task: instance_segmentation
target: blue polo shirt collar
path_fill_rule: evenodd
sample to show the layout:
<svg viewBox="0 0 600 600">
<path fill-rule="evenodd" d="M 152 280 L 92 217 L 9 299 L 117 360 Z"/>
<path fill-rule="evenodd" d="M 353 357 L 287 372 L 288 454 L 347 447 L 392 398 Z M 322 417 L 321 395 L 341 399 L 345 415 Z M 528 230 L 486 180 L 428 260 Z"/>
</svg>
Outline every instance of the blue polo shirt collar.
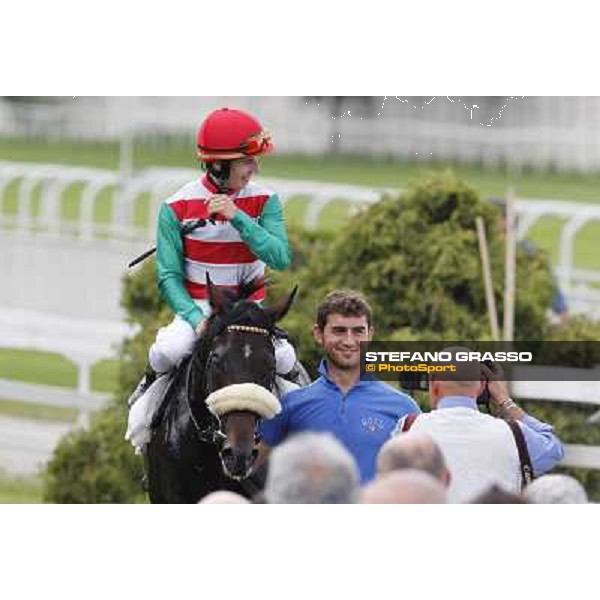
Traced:
<svg viewBox="0 0 600 600">
<path fill-rule="evenodd" d="M 474 398 L 463 396 L 448 396 L 441 399 L 438 404 L 438 409 L 451 408 L 461 407 L 470 408 L 478 410 L 476 401 Z"/>
<path fill-rule="evenodd" d="M 318 367 L 318 371 L 321 377 L 329 384 L 333 386 L 338 387 L 336 383 L 332 380 L 328 372 L 327 360 L 323 359 L 320 363 Z M 372 382 L 376 380 L 376 378 L 370 374 L 368 374 L 358 381 L 353 387 L 358 387 L 363 385 L 367 385 Z"/>
</svg>

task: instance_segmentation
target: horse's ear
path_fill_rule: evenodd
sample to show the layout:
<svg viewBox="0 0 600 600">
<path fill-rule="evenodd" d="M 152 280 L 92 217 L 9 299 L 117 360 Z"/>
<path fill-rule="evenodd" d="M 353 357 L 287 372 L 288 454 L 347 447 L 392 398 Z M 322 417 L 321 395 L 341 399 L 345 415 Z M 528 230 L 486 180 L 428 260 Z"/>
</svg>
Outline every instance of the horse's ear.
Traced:
<svg viewBox="0 0 600 600">
<path fill-rule="evenodd" d="M 206 282 L 208 293 L 208 297 L 210 305 L 214 314 L 220 314 L 224 312 L 228 304 L 228 300 L 224 292 L 212 283 L 208 271 L 206 274 Z"/>
<path fill-rule="evenodd" d="M 289 310 L 294 300 L 298 290 L 298 286 L 295 286 L 291 293 L 287 296 L 285 296 L 266 309 L 267 314 L 271 317 L 274 323 L 278 322 L 285 317 Z"/>
<path fill-rule="evenodd" d="M 262 287 L 268 287 L 269 281 L 263 277 L 258 276 L 253 279 L 249 281 L 242 281 L 239 286 L 239 295 L 238 293 L 240 299 L 247 299 L 251 296 Z"/>
</svg>

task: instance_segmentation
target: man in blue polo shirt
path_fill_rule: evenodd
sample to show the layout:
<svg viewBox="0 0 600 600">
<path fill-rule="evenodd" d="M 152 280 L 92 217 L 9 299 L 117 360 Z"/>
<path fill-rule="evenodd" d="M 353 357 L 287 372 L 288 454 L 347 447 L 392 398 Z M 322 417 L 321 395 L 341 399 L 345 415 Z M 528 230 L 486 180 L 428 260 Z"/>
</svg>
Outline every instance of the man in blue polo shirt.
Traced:
<svg viewBox="0 0 600 600">
<path fill-rule="evenodd" d="M 381 447 L 389 438 L 399 418 L 420 412 L 418 405 L 410 397 L 375 379 L 360 380 L 360 342 L 372 340 L 373 331 L 371 309 L 363 296 L 359 292 L 338 290 L 328 294 L 318 307 L 317 320 L 313 327 L 313 335 L 326 356 L 319 366 L 320 377 L 309 386 L 289 393 L 282 399 L 282 412 L 272 420 L 262 422 L 260 427 L 263 443 L 262 454 L 266 454 L 270 448 L 277 445 L 290 435 L 305 431 L 329 432 L 342 442 L 356 460 L 363 483 L 373 479 L 376 473 L 376 457 Z"/>
</svg>

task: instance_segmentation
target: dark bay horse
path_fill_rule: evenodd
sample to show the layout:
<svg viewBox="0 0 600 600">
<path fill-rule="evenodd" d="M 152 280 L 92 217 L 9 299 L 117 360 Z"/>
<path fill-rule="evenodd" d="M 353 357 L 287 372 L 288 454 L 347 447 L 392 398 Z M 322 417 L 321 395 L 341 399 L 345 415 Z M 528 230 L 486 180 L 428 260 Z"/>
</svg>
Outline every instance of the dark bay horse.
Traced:
<svg viewBox="0 0 600 600">
<path fill-rule="evenodd" d="M 205 401 L 213 392 L 235 384 L 257 384 L 269 391 L 273 389 L 275 378 L 275 364 L 274 341 L 277 329 L 274 325 L 288 313 L 297 289 L 270 307 L 265 308 L 248 299 L 256 288 L 254 283 L 240 286 L 239 293 L 235 296 L 213 285 L 208 278 L 207 284 L 212 313 L 206 330 L 197 343 L 190 358 L 179 367 L 153 420 L 151 437 L 145 457 L 150 501 L 154 503 L 194 503 L 214 490 L 229 490 L 249 496 L 260 490 L 261 484 L 248 477 L 257 456 L 258 438 L 256 431 L 260 415 L 248 410 L 234 410 L 218 417 L 209 410 Z"/>
</svg>

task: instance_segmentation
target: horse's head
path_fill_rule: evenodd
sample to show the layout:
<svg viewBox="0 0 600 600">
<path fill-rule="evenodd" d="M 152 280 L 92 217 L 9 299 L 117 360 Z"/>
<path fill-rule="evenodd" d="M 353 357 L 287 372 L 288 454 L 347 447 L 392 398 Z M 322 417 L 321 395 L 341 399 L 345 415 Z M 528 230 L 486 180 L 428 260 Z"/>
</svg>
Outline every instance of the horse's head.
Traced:
<svg viewBox="0 0 600 600">
<path fill-rule="evenodd" d="M 256 287 L 254 283 L 243 287 L 240 294 L 235 297 L 218 288 L 207 278 L 208 291 L 212 312 L 206 332 L 199 344 L 206 346 L 196 354 L 198 361 L 202 362 L 201 393 L 197 394 L 205 399 L 212 413 L 217 417 L 219 425 L 217 433 L 221 443 L 220 454 L 225 473 L 232 478 L 241 479 L 249 476 L 258 453 L 257 425 L 260 418 L 270 418 L 280 411 L 279 402 L 271 392 L 274 385 L 276 371 L 274 342 L 277 322 L 285 316 L 293 301 L 297 289 L 270 307 L 262 307 L 248 299 Z"/>
<path fill-rule="evenodd" d="M 236 479 L 248 478 L 258 454 L 258 447 L 259 438 L 256 430 L 259 418 L 271 418 L 280 412 L 281 408 L 278 398 L 262 386 L 252 383 L 229 385 L 213 393 L 208 397 L 206 402 L 210 410 L 219 420 L 222 444 L 220 451 L 221 460 L 225 473 L 230 477 Z"/>
</svg>

